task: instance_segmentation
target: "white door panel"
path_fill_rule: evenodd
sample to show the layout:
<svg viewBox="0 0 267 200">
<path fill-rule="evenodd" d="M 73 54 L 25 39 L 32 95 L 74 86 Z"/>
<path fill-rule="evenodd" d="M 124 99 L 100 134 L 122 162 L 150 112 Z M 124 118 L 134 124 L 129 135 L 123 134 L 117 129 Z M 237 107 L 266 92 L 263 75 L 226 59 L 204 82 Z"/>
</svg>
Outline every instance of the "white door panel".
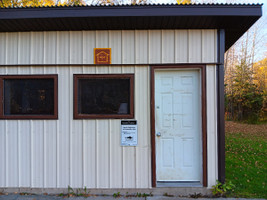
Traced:
<svg viewBox="0 0 267 200">
<path fill-rule="evenodd" d="M 200 92 L 200 84 L 199 71 L 197 70 L 185 71 L 174 70 L 170 71 L 155 71 L 155 108 L 156 142 L 156 171 L 157 181 L 201 181 L 202 157 L 201 142 L 201 111 L 200 107 L 201 103 Z"/>
</svg>

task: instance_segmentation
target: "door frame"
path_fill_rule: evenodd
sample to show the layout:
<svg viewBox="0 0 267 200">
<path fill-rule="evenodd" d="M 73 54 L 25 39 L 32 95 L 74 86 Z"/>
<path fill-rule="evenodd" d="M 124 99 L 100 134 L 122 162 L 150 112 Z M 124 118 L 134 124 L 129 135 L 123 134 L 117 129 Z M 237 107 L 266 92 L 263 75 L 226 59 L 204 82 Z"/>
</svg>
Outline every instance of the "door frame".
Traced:
<svg viewBox="0 0 267 200">
<path fill-rule="evenodd" d="M 152 161 L 152 187 L 156 187 L 156 148 L 155 127 L 155 70 L 160 69 L 167 69 L 165 70 L 174 69 L 198 69 L 200 70 L 201 84 L 201 114 L 202 136 L 202 153 L 203 151 L 202 159 L 202 163 L 203 173 L 202 175 L 203 187 L 207 187 L 207 128 L 206 107 L 206 65 L 200 65 L 196 64 L 192 65 L 184 64 L 180 65 L 178 64 L 176 65 L 156 65 L 150 66 L 150 84 L 151 96 L 150 94 L 151 102 L 151 135 Z"/>
</svg>

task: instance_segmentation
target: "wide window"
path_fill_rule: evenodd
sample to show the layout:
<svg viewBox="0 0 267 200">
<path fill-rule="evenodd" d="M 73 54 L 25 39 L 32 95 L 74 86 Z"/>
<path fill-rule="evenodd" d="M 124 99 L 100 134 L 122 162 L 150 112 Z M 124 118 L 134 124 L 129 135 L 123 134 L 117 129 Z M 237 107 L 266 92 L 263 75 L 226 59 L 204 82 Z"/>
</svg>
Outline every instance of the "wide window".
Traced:
<svg viewBox="0 0 267 200">
<path fill-rule="evenodd" d="M 107 74 L 103 75 L 74 75 L 74 118 L 134 118 L 134 104 L 133 100 L 134 86 L 134 75 L 130 74 Z"/>
<path fill-rule="evenodd" d="M 1 87 L 0 95 L 1 99 L 0 118 L 5 119 L 57 119 L 58 115 L 57 108 L 57 75 L 2 75 L 0 78 L 0 89 Z"/>
</svg>

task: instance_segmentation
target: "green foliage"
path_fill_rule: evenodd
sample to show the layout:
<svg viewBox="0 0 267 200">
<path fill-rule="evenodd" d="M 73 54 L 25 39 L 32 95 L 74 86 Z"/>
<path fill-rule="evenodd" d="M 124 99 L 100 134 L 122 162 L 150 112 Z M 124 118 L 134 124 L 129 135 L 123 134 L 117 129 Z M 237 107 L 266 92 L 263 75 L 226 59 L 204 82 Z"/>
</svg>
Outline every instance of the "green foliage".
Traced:
<svg viewBox="0 0 267 200">
<path fill-rule="evenodd" d="M 231 134 L 226 134 L 226 173 L 226 179 L 231 182 L 235 185 L 235 189 L 234 193 L 229 194 L 233 197 L 258 198 L 263 198 L 267 199 L 266 185 L 267 175 L 267 165 L 266 161 L 267 149 L 267 142 L 266 135 L 262 134 L 260 135 L 240 133 L 233 133 Z"/>
<path fill-rule="evenodd" d="M 73 188 L 68 185 L 68 194 L 71 195 L 76 195 L 73 189 Z"/>
<path fill-rule="evenodd" d="M 226 113 L 228 113 L 228 119 L 239 121 L 244 121 L 250 123 L 254 123 L 259 120 L 260 114 L 263 104 L 263 92 L 258 88 L 256 84 L 254 84 L 252 79 L 253 75 L 251 68 L 244 62 L 241 62 L 241 64 L 236 66 L 233 76 L 234 77 L 233 82 L 231 85 L 231 90 L 226 90 L 225 100 L 226 106 Z M 228 85 L 225 86 L 228 87 Z"/>
<path fill-rule="evenodd" d="M 217 184 L 213 186 L 212 187 L 212 192 L 214 196 L 224 196 L 228 193 L 232 192 L 234 187 L 235 187 L 234 184 L 233 185 L 231 181 L 224 183 L 224 184 L 220 182 L 217 179 L 217 182 L 216 180 Z"/>
<path fill-rule="evenodd" d="M 83 0 L 67 0 L 65 3 L 65 4 L 73 6 L 85 5 L 85 4 Z"/>
<path fill-rule="evenodd" d="M 33 7 L 46 6 L 65 5 L 76 6 L 81 5 L 85 5 L 85 2 L 82 0 L 65 0 L 61 2 L 62 1 L 54 0 L 0 0 L 0 8 L 3 7 Z"/>
<path fill-rule="evenodd" d="M 117 198 L 121 196 L 120 192 L 116 192 L 118 193 L 114 193 L 113 196 L 115 198 Z"/>
<path fill-rule="evenodd" d="M 147 193 L 143 193 L 142 196 L 143 197 L 153 196 L 152 193 L 148 194 Z"/>
<path fill-rule="evenodd" d="M 167 192 L 163 194 L 163 196 L 170 197 L 174 197 L 174 195 L 168 194 Z"/>
<path fill-rule="evenodd" d="M 138 193 L 134 196 L 137 197 L 145 197 L 145 198 L 149 196 L 153 196 L 153 194 L 151 193 L 149 194 L 145 193 L 141 194 L 143 193 Z"/>
<path fill-rule="evenodd" d="M 177 4 L 190 4 L 191 2 L 191 0 L 176 0 Z"/>
<path fill-rule="evenodd" d="M 72 187 L 68 186 L 68 192 L 67 196 L 70 197 L 81 196 L 86 197 L 90 196 L 90 190 L 89 192 L 85 186 L 83 189 L 77 189 L 75 193 L 74 189 Z"/>
<path fill-rule="evenodd" d="M 141 197 L 142 195 L 142 194 L 137 192 L 136 197 Z"/>
</svg>

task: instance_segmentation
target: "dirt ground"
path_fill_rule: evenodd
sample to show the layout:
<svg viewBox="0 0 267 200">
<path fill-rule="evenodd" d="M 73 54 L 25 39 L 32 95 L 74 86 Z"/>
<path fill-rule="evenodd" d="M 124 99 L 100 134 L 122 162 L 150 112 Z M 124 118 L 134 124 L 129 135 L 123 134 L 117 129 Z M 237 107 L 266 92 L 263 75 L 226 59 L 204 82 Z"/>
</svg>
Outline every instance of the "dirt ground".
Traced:
<svg viewBox="0 0 267 200">
<path fill-rule="evenodd" d="M 267 124 L 253 125 L 255 124 L 247 124 L 239 123 L 231 121 L 225 121 L 225 129 L 226 133 L 230 134 L 233 133 L 238 133 L 238 132 L 251 135 L 258 136 L 262 136 L 267 139 Z"/>
</svg>

